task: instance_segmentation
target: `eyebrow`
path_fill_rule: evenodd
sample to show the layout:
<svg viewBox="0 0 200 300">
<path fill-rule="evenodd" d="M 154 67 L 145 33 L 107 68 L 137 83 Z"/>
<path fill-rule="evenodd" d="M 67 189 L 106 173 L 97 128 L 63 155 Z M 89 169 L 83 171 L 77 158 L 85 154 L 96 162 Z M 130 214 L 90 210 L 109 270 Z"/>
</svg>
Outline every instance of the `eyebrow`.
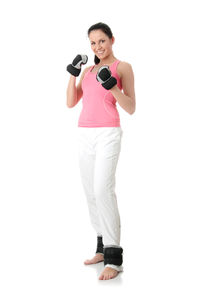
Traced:
<svg viewBox="0 0 200 300">
<path fill-rule="evenodd" d="M 100 38 L 102 39 L 99 39 L 99 41 L 102 40 L 104 40 L 104 38 Z M 95 42 L 91 40 L 90 42 Z"/>
</svg>

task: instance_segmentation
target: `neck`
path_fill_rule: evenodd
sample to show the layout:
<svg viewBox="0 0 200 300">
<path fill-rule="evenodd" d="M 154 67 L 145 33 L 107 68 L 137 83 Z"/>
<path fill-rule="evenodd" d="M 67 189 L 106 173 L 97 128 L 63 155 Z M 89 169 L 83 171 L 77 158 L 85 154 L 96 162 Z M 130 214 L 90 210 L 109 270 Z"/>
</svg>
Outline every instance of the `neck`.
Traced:
<svg viewBox="0 0 200 300">
<path fill-rule="evenodd" d="M 112 54 L 110 54 L 110 55 L 102 59 L 101 59 L 99 64 L 102 65 L 108 65 L 113 63 L 116 59 L 114 55 Z"/>
</svg>

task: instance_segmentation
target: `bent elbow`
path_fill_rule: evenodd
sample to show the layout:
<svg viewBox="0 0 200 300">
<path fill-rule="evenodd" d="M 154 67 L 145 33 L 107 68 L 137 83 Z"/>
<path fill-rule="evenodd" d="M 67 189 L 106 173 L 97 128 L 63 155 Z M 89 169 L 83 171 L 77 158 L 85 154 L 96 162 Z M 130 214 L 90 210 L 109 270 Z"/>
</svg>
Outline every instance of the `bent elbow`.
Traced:
<svg viewBox="0 0 200 300">
<path fill-rule="evenodd" d="M 66 104 L 67 108 L 72 108 L 74 106 L 72 106 L 67 103 Z"/>
<path fill-rule="evenodd" d="M 136 104 L 134 100 L 134 105 L 133 105 L 131 110 L 130 115 L 133 115 L 135 111 L 136 107 Z"/>
<path fill-rule="evenodd" d="M 129 113 L 130 115 L 134 114 L 136 107 L 135 97 L 133 98 L 132 98 L 130 112 Z"/>
<path fill-rule="evenodd" d="M 70 108 L 74 107 L 74 103 L 69 102 L 71 101 L 66 101 L 66 105 L 69 109 Z"/>
<path fill-rule="evenodd" d="M 133 107 L 131 111 L 128 113 L 131 115 L 133 115 L 136 109 L 136 107 Z"/>
</svg>

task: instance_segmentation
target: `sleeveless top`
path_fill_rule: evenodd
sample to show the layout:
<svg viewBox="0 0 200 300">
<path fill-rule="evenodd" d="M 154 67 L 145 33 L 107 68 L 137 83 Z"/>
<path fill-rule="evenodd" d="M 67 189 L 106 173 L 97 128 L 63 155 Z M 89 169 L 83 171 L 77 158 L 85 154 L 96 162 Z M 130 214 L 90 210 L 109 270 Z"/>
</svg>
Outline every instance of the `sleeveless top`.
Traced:
<svg viewBox="0 0 200 300">
<path fill-rule="evenodd" d="M 97 72 L 91 72 L 94 66 L 92 66 L 86 73 L 82 81 L 82 89 L 83 93 L 82 102 L 82 110 L 78 122 L 78 127 L 120 127 L 120 119 L 118 111 L 116 105 L 116 100 L 113 96 L 111 92 L 103 87 L 100 82 L 98 82 L 96 78 Z M 117 73 L 116 69 L 119 62 L 119 60 L 115 60 L 109 67 L 113 77 L 117 78 L 117 85 L 120 90 L 122 89 L 122 84 L 120 78 Z"/>
</svg>

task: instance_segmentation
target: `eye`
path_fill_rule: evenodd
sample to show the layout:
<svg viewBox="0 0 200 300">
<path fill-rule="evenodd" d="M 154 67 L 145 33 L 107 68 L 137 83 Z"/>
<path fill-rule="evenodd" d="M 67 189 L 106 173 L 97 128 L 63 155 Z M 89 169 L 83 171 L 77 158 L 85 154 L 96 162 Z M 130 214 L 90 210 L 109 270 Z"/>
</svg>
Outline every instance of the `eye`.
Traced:
<svg viewBox="0 0 200 300">
<path fill-rule="evenodd" d="M 102 43 L 106 42 L 104 41 L 106 40 L 101 40 Z"/>
</svg>

